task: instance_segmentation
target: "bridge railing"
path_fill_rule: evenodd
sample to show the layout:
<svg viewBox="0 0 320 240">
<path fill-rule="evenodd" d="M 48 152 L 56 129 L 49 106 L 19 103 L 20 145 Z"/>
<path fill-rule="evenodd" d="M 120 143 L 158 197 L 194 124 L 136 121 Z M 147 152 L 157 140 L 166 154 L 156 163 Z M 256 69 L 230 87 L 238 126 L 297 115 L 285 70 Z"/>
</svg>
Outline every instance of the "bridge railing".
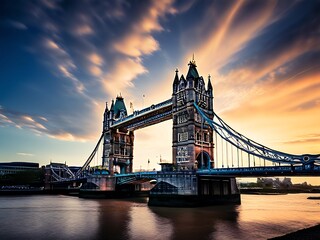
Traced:
<svg viewBox="0 0 320 240">
<path fill-rule="evenodd" d="M 198 170 L 197 173 L 201 175 L 226 175 L 250 177 L 253 176 L 265 176 L 263 175 L 271 176 L 275 176 L 284 175 L 288 176 L 303 175 L 316 175 L 320 174 L 320 165 L 302 165 L 300 166 L 279 166 L 257 167 L 251 167 L 229 168 L 216 168 L 212 169 Z"/>
</svg>

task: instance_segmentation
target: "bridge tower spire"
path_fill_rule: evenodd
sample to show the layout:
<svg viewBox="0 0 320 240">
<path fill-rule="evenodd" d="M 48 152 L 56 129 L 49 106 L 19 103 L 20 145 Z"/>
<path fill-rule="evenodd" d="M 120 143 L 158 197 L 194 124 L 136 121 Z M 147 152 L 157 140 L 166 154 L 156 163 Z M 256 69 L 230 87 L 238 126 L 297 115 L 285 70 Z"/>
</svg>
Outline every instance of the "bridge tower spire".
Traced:
<svg viewBox="0 0 320 240">
<path fill-rule="evenodd" d="M 195 103 L 206 113 L 209 118 L 213 119 L 213 91 L 210 78 L 208 80 L 208 87 L 206 89 L 203 77 L 199 75 L 194 57 L 189 63 L 189 69 L 185 79 L 183 75 L 177 80 L 178 76 L 176 71 L 173 86 L 172 102 L 173 126 L 173 141 L 172 156 L 175 167 L 181 170 L 204 169 L 208 169 L 213 167 L 214 146 L 213 141 L 213 131 L 201 118 L 194 106 L 193 103 Z"/>
</svg>

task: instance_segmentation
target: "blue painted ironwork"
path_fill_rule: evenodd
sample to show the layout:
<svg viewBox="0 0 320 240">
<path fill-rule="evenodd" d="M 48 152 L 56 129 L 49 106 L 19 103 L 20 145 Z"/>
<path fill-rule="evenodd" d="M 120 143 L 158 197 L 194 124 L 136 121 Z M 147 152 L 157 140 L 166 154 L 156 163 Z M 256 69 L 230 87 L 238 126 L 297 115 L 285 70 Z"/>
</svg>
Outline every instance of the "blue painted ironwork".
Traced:
<svg viewBox="0 0 320 240">
<path fill-rule="evenodd" d="M 233 168 L 225 168 L 203 169 L 192 172 L 202 176 L 209 175 L 217 175 L 240 177 L 276 176 L 295 176 L 320 175 L 320 154 L 306 154 L 298 155 L 290 154 L 271 149 L 252 140 L 244 136 L 233 129 L 228 125 L 215 113 L 213 119 L 209 119 L 201 108 L 195 103 L 193 104 L 201 116 L 209 125 L 222 139 L 236 147 L 237 151 L 242 150 L 250 155 L 258 157 L 262 159 L 276 163 L 283 163 L 287 166 L 270 166 L 258 167 L 254 166 Z M 169 110 L 172 105 L 172 99 L 170 99 L 155 105 L 153 105 L 140 111 L 136 111 L 132 114 L 126 117 L 113 122 L 111 127 L 116 128 L 123 126 L 127 128 L 136 129 L 156 121 L 170 118 L 173 110 Z M 97 144 L 81 169 L 75 175 L 69 169 L 51 169 L 53 177 L 56 181 L 71 181 L 77 179 L 82 179 L 84 174 L 92 161 L 104 136 L 104 131 Z M 160 176 L 175 174 L 185 174 L 187 171 L 161 172 L 153 171 L 151 172 L 138 172 L 114 175 L 118 185 L 129 184 L 138 180 L 149 180 L 156 179 Z M 59 170 L 65 171 L 68 177 L 64 178 L 55 172 Z"/>
<path fill-rule="evenodd" d="M 269 148 L 254 141 L 244 136 L 233 129 L 228 125 L 214 112 L 214 118 L 210 120 L 196 103 L 193 104 L 199 113 L 203 118 L 214 130 L 221 138 L 230 143 L 237 148 L 247 153 L 261 158 L 269 161 L 278 163 L 295 164 L 320 164 L 320 154 L 315 155 L 309 154 L 295 155 L 282 152 Z"/>
<path fill-rule="evenodd" d="M 320 166 L 316 165 L 308 164 L 310 165 L 294 166 L 279 166 L 257 167 L 228 168 L 220 168 L 201 170 L 190 172 L 191 171 L 171 172 L 154 171 L 150 172 L 139 172 L 124 174 L 120 174 L 115 176 L 117 179 L 117 184 L 121 185 L 124 184 L 129 184 L 138 180 L 143 180 L 141 179 L 149 180 L 156 179 L 160 177 L 167 176 L 174 174 L 179 174 L 194 173 L 200 176 L 212 175 L 217 176 L 249 177 L 274 176 L 312 176 L 320 174 Z"/>
</svg>

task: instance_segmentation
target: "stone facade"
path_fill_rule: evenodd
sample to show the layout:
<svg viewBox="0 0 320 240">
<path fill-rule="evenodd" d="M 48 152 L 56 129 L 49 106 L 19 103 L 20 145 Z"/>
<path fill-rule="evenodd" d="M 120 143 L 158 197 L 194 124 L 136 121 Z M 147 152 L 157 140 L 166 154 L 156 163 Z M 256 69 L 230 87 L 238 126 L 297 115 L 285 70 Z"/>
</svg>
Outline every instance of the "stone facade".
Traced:
<svg viewBox="0 0 320 240">
<path fill-rule="evenodd" d="M 110 128 L 113 122 L 127 116 L 127 111 L 125 106 L 123 97 L 117 96 L 115 104 L 113 100 L 112 103 L 110 110 L 109 110 L 107 105 L 104 115 L 103 127 L 104 137 L 103 150 L 102 165 L 108 169 L 111 174 L 114 174 L 115 172 L 122 173 L 128 173 L 132 172 L 133 156 L 134 136 L 134 132 L 126 129 L 121 129 Z"/>
<path fill-rule="evenodd" d="M 214 154 L 213 131 L 203 120 L 193 104 L 196 103 L 205 113 L 209 118 L 213 119 L 213 89 L 209 75 L 206 89 L 204 78 L 198 74 L 195 60 L 189 62 L 189 69 L 186 78 L 183 75 L 179 78 L 177 69 L 173 84 L 172 105 L 173 133 L 172 140 L 172 162 L 175 170 L 185 170 L 208 169 L 214 167 Z M 103 124 L 104 139 L 102 163 L 113 175 L 115 172 L 124 173 L 128 173 L 132 172 L 133 151 L 134 141 L 134 132 L 126 130 L 126 127 L 111 127 L 114 122 L 127 116 L 127 111 L 122 96 L 117 96 L 115 104 L 113 100 L 110 111 L 106 105 Z"/>
<path fill-rule="evenodd" d="M 213 91 L 209 75 L 207 90 L 202 76 L 199 76 L 196 66 L 195 61 L 190 61 L 186 79 L 183 75 L 179 78 L 177 69 L 175 79 L 174 77 L 172 98 L 173 108 L 173 139 L 172 157 L 174 166 L 179 170 L 209 169 L 213 167 L 214 146 L 213 141 L 213 131 L 202 119 L 193 105 L 195 102 L 206 113 L 209 118 L 213 118 Z"/>
</svg>

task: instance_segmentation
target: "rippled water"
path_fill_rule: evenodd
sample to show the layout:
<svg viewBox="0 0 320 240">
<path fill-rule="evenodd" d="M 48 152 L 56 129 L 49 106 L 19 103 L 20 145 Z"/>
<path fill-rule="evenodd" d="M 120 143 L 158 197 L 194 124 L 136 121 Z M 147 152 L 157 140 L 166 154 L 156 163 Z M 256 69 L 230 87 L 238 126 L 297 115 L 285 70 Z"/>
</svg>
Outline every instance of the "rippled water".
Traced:
<svg viewBox="0 0 320 240">
<path fill-rule="evenodd" d="M 76 197 L 64 196 L 36 196 L 0 197 L 0 239 L 140 239 L 162 240 L 167 239 L 264 239 L 277 236 L 320 223 L 320 200 L 306 200 L 312 194 L 291 194 L 287 195 L 242 195 L 242 204 L 238 206 L 224 206 L 193 208 L 171 208 L 147 207 L 147 199 L 123 200 L 110 200 L 106 199 L 96 200 L 81 199 Z"/>
</svg>

